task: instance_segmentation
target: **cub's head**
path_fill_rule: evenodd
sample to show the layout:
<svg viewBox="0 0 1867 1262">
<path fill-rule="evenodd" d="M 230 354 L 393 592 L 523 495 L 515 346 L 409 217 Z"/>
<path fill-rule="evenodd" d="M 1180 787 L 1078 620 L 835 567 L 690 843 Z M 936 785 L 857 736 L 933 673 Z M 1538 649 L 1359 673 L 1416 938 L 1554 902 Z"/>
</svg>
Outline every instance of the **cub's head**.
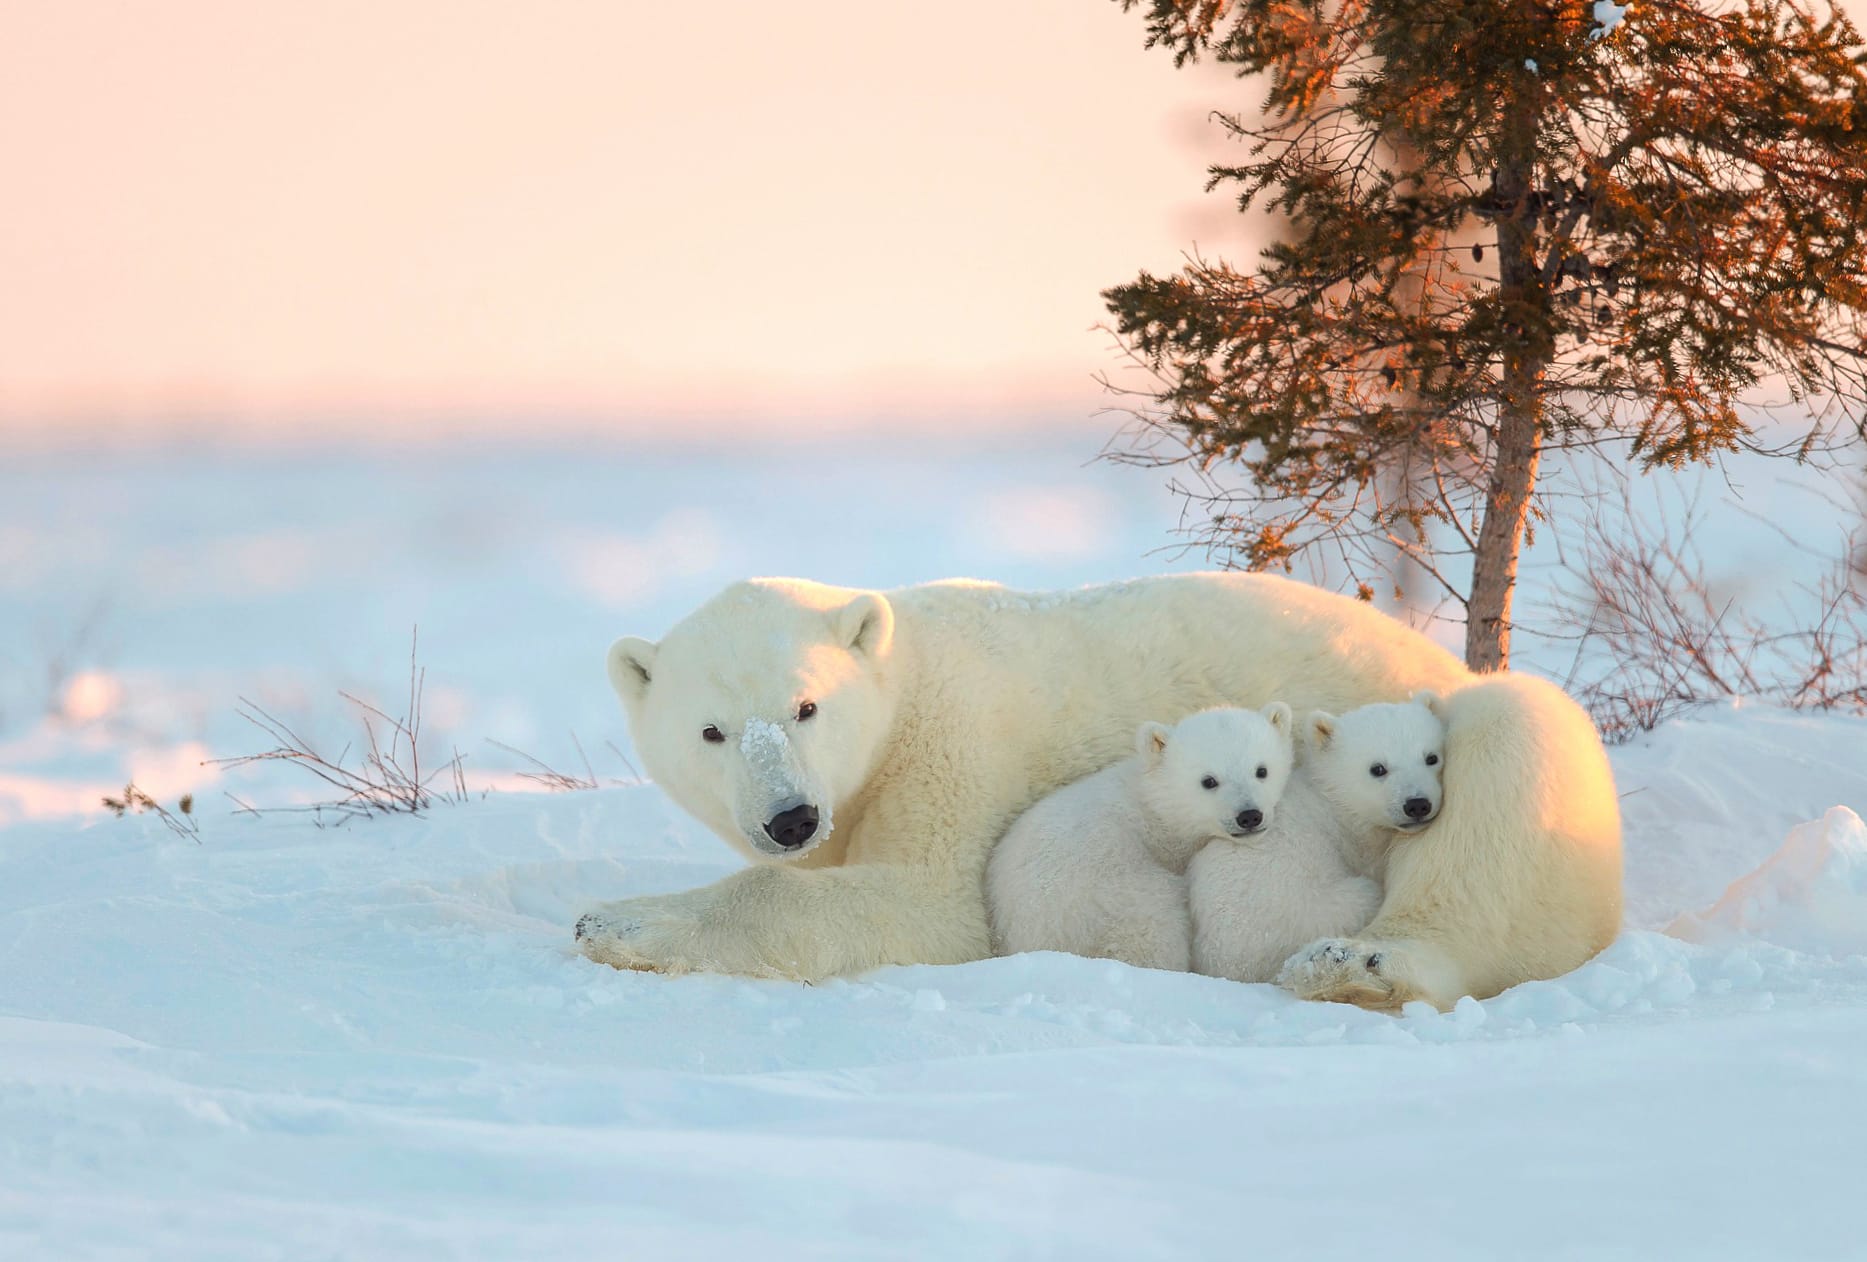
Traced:
<svg viewBox="0 0 1867 1262">
<path fill-rule="evenodd" d="M 1409 703 L 1368 705 L 1338 716 L 1317 710 L 1307 718 L 1308 762 L 1327 795 L 1358 824 L 1415 833 L 1432 822 L 1441 809 L 1445 735 L 1440 699 L 1434 694 L 1422 691 Z"/>
<path fill-rule="evenodd" d="M 794 859 L 807 853 L 832 832 L 834 810 L 857 792 L 875 768 L 893 719 L 893 700 L 886 686 L 894 638 L 894 612 L 884 595 L 794 580 L 766 579 L 735 584 L 675 626 L 658 644 L 629 636 L 615 642 L 608 654 L 608 676 L 625 705 L 634 742 L 651 777 L 681 806 L 753 858 Z"/>
<path fill-rule="evenodd" d="M 1171 728 L 1158 723 L 1144 723 L 1137 732 L 1137 745 L 1143 764 L 1143 791 L 1147 806 L 1162 826 L 1180 836 L 1248 837 L 1268 827 L 1293 764 L 1292 710 L 1280 701 L 1257 711 L 1223 708 L 1195 713 Z"/>
</svg>

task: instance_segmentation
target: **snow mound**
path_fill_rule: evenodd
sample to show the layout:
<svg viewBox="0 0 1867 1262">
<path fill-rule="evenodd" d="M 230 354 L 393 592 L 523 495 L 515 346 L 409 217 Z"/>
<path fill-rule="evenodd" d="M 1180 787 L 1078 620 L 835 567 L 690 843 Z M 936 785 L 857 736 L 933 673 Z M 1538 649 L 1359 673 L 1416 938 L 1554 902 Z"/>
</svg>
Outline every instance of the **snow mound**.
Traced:
<svg viewBox="0 0 1867 1262">
<path fill-rule="evenodd" d="M 1837 805 L 1820 819 L 1795 827 L 1779 850 L 1755 870 L 1733 882 L 1718 901 L 1707 910 L 1680 915 L 1667 931 L 1687 941 L 1706 943 L 1753 937 L 1814 955 L 1867 955 L 1867 826 L 1853 810 Z"/>
</svg>

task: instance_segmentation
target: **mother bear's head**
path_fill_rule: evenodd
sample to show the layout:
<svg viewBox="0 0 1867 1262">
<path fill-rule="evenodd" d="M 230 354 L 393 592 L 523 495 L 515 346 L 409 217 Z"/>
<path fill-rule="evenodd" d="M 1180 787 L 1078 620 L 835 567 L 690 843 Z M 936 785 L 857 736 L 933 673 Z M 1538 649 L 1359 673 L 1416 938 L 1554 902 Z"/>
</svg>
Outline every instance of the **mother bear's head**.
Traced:
<svg viewBox="0 0 1867 1262">
<path fill-rule="evenodd" d="M 635 744 L 649 774 L 679 805 L 754 858 L 794 859 L 808 853 L 831 834 L 835 806 L 848 801 L 870 777 L 893 722 L 893 694 L 886 684 L 896 628 L 893 610 L 885 595 L 792 579 L 757 579 L 734 584 L 673 627 L 659 643 L 625 636 L 608 650 L 608 676 L 624 704 Z"/>
</svg>

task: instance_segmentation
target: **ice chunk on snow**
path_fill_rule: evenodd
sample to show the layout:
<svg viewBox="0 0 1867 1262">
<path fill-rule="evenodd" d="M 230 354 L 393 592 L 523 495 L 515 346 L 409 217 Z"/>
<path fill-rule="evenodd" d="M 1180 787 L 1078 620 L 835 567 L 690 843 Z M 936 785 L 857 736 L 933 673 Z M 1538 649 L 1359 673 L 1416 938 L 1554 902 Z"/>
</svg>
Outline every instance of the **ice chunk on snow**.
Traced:
<svg viewBox="0 0 1867 1262">
<path fill-rule="evenodd" d="M 1668 929 L 1669 934 L 1694 942 L 1722 941 L 1735 937 L 1753 937 L 1812 954 L 1841 956 L 1867 953 L 1867 825 L 1850 809 L 1836 805 L 1819 820 L 1796 826 L 1780 849 L 1754 871 L 1734 881 L 1710 909 L 1680 916 Z"/>
<path fill-rule="evenodd" d="M 1624 19 L 1630 5 L 1617 5 L 1611 0 L 1596 0 L 1593 10 L 1593 16 L 1597 25 L 1589 34 L 1589 39 L 1600 39 L 1611 33 Z"/>
</svg>

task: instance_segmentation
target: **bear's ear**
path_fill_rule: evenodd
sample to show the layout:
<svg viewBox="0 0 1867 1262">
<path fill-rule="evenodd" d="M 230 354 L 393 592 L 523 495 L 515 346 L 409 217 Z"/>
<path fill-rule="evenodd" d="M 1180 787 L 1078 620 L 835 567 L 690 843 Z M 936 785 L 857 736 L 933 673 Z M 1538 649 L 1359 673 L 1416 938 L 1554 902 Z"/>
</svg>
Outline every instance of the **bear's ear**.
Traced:
<svg viewBox="0 0 1867 1262">
<path fill-rule="evenodd" d="M 855 652 L 874 658 L 886 656 L 891 645 L 894 628 L 893 608 L 881 593 L 868 592 L 860 595 L 834 614 L 835 625 L 842 643 Z"/>
<path fill-rule="evenodd" d="M 608 651 L 607 660 L 608 675 L 613 687 L 626 704 L 638 703 L 645 695 L 650 682 L 656 653 L 656 645 L 652 642 L 636 637 L 625 636 L 617 640 Z"/>
<path fill-rule="evenodd" d="M 1150 721 L 1141 724 L 1137 730 L 1135 740 L 1136 751 L 1142 756 L 1145 766 L 1151 769 L 1158 765 L 1166 749 L 1171 729 L 1162 723 Z"/>
<path fill-rule="evenodd" d="M 1282 701 L 1275 701 L 1262 708 L 1261 714 L 1278 732 L 1288 738 L 1292 733 L 1292 708 Z"/>
<path fill-rule="evenodd" d="M 1337 720 L 1335 715 L 1319 710 L 1310 713 L 1307 719 L 1307 727 L 1309 740 L 1312 746 L 1319 751 L 1326 750 L 1331 746 L 1335 733 Z"/>
<path fill-rule="evenodd" d="M 1442 698 L 1438 693 L 1431 690 L 1421 690 L 1412 695 L 1411 702 L 1416 705 L 1424 706 L 1436 717 L 1444 719 L 1444 703 Z"/>
</svg>

